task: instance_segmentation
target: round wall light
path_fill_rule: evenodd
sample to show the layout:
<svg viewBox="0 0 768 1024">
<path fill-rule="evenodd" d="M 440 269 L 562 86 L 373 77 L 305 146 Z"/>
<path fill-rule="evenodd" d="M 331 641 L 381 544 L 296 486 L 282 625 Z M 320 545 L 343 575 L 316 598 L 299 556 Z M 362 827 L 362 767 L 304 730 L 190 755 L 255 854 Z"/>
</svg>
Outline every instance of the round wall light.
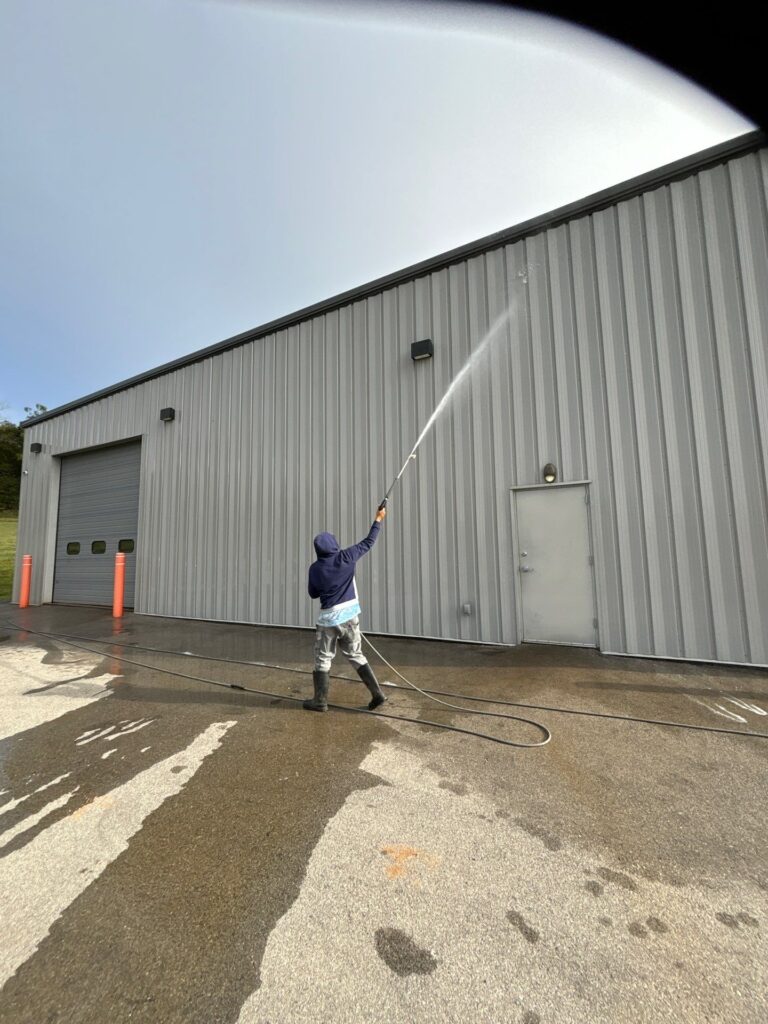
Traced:
<svg viewBox="0 0 768 1024">
<path fill-rule="evenodd" d="M 549 463 L 544 466 L 542 473 L 544 481 L 548 483 L 552 483 L 556 481 L 557 477 L 557 470 L 553 463 Z"/>
</svg>

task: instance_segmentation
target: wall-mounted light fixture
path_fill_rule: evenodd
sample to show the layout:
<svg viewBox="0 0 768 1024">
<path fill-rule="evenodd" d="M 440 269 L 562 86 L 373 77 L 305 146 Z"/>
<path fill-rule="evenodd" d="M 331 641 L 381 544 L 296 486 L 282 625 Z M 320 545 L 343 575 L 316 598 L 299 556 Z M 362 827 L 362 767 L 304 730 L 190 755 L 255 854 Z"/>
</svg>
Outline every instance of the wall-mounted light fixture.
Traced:
<svg viewBox="0 0 768 1024">
<path fill-rule="evenodd" d="M 431 339 L 425 339 L 411 343 L 411 358 L 415 361 L 431 358 L 434 353 L 434 347 Z"/>
<path fill-rule="evenodd" d="M 36 454 L 40 454 L 42 451 L 42 444 L 38 442 L 33 442 L 30 446 L 31 453 Z"/>
<path fill-rule="evenodd" d="M 542 473 L 544 481 L 548 483 L 552 483 L 556 481 L 557 477 L 557 470 L 554 464 L 549 463 L 544 466 Z"/>
<path fill-rule="evenodd" d="M 174 408 L 169 407 L 160 410 L 160 417 L 161 421 L 166 422 L 170 422 L 174 420 L 175 416 L 175 412 Z"/>
</svg>

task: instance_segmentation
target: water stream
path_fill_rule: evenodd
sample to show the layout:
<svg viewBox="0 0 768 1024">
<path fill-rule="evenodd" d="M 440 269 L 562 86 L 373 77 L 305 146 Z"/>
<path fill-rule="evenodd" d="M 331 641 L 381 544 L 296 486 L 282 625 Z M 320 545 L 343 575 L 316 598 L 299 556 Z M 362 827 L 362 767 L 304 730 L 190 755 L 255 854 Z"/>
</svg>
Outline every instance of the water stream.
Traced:
<svg viewBox="0 0 768 1024">
<path fill-rule="evenodd" d="M 392 491 L 404 473 L 410 461 L 416 457 L 417 450 L 435 422 L 448 405 L 460 385 L 479 362 L 489 345 L 502 327 L 507 323 L 511 314 L 511 309 L 506 309 L 494 322 L 486 333 L 478 346 L 454 378 L 419 435 L 417 440 L 404 462 L 402 467 L 386 494 L 381 506 L 386 503 Z"/>
</svg>

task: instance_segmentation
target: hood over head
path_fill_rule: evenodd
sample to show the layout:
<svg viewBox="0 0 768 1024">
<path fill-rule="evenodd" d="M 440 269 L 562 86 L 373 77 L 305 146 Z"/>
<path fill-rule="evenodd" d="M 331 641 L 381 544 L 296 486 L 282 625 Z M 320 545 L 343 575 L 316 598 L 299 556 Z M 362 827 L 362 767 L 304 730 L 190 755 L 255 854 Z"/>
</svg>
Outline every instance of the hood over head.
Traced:
<svg viewBox="0 0 768 1024">
<path fill-rule="evenodd" d="M 319 558 L 326 557 L 339 551 L 339 544 L 336 538 L 332 533 L 324 532 L 317 535 L 314 539 L 314 548 Z"/>
</svg>

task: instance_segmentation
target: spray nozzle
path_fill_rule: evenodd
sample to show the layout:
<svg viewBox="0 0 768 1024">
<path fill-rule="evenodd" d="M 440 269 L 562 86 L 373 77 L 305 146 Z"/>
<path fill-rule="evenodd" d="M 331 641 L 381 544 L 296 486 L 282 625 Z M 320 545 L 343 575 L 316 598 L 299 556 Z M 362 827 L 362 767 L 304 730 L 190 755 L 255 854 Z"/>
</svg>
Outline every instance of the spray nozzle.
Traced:
<svg viewBox="0 0 768 1024">
<path fill-rule="evenodd" d="M 380 511 L 386 508 L 388 502 L 388 498 L 386 496 L 378 507 L 378 511 Z"/>
</svg>

